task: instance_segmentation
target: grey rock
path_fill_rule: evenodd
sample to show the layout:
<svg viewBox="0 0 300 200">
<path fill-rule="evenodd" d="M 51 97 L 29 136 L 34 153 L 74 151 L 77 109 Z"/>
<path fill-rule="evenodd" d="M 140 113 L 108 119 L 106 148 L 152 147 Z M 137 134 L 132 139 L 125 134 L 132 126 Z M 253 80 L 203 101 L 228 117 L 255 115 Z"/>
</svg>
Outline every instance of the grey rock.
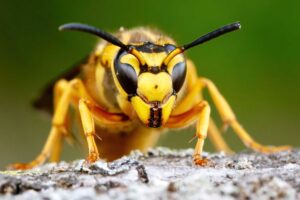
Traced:
<svg viewBox="0 0 300 200">
<path fill-rule="evenodd" d="M 49 199 L 53 200 L 82 199 L 86 200 L 99 199 L 115 199 L 119 200 L 132 199 L 188 199 L 220 199 L 224 200 L 237 199 L 286 199 L 291 200 L 300 198 L 300 150 L 295 150 L 288 152 L 281 152 L 274 154 L 263 154 L 251 152 L 243 152 L 232 155 L 225 155 L 224 153 L 204 154 L 210 161 L 208 165 L 204 167 L 195 166 L 192 162 L 193 149 L 179 150 L 173 150 L 166 148 L 154 148 L 144 154 L 138 151 L 132 152 L 129 156 L 125 156 L 115 161 L 108 163 L 102 160 L 88 166 L 82 159 L 72 162 L 51 163 L 26 171 L 0 171 L 0 199 L 26 199 L 30 200 L 34 199 L 41 200 Z"/>
</svg>

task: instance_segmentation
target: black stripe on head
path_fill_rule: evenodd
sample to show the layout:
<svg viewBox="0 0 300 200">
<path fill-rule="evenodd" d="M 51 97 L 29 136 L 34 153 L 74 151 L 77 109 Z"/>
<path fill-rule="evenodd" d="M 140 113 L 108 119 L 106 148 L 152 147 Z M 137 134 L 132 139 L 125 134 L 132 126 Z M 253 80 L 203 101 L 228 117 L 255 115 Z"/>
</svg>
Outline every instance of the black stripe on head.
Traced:
<svg viewBox="0 0 300 200">
<path fill-rule="evenodd" d="M 139 51 L 145 53 L 159 53 L 164 52 L 168 54 L 176 48 L 177 47 L 171 44 L 165 44 L 164 46 L 153 44 L 155 43 L 147 42 L 146 42 L 142 45 L 138 46 L 133 46 Z M 167 67 L 165 66 L 160 66 L 162 67 L 156 66 L 141 66 L 140 74 L 145 72 L 149 72 L 155 74 L 159 73 L 160 72 L 167 72 L 168 74 Z"/>
<path fill-rule="evenodd" d="M 135 46 L 136 49 L 141 52 L 146 53 L 159 53 L 164 52 L 168 53 L 175 49 L 176 48 L 175 46 L 170 44 L 166 44 L 163 46 L 154 44 L 154 43 L 149 42 L 145 42 L 144 44 L 139 46 Z"/>
<path fill-rule="evenodd" d="M 155 74 L 157 74 L 161 72 L 165 72 L 168 73 L 167 70 L 167 68 L 162 68 L 157 66 L 149 67 L 146 66 L 142 67 L 141 65 L 140 73 L 138 74 L 146 73 L 144 72 L 149 72 Z"/>
</svg>

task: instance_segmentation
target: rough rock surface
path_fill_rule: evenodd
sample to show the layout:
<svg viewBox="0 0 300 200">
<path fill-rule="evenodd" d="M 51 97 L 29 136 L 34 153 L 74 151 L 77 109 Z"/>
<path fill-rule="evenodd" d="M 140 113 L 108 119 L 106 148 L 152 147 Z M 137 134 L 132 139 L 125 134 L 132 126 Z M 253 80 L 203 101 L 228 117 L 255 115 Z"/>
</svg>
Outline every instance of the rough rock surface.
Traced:
<svg viewBox="0 0 300 200">
<path fill-rule="evenodd" d="M 71 163 L 61 162 L 57 164 L 50 163 L 29 171 L 0 171 L 0 199 L 44 199 L 53 199 L 57 200 L 66 199 L 82 199 L 86 200 L 93 199 L 171 199 L 220 199 L 224 200 L 231 199 L 300 199 L 300 150 L 294 150 L 290 152 L 282 152 L 275 154 L 266 155 L 250 152 L 245 152 L 228 156 L 221 153 L 215 154 L 203 154 L 211 161 L 207 167 L 193 166 L 191 156 L 194 150 L 172 150 L 165 148 L 156 148 L 145 154 L 134 152 L 130 155 L 110 163 L 99 161 L 92 165 L 87 166 L 82 159 Z"/>
</svg>

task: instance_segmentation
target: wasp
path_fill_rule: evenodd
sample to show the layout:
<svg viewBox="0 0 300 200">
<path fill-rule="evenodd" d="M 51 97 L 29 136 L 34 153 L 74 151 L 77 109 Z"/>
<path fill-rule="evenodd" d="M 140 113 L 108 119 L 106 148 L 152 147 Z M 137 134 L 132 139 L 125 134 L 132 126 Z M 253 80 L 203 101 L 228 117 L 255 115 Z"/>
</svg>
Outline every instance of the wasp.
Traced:
<svg viewBox="0 0 300 200">
<path fill-rule="evenodd" d="M 59 161 L 62 148 L 62 143 L 64 139 L 72 138 L 70 122 L 70 107 L 74 110 L 79 119 L 83 135 L 87 143 L 88 154 L 86 160 L 90 164 L 101 158 L 111 161 L 127 154 L 132 150 L 137 149 L 143 151 L 155 145 L 161 133 L 168 129 L 177 129 L 195 125 L 195 139 L 197 139 L 193 156 L 193 162 L 197 165 L 204 165 L 209 161 L 202 157 L 202 152 L 205 140 L 208 135 L 217 150 L 227 152 L 232 152 L 224 140 L 219 129 L 210 116 L 211 108 L 209 104 L 203 97 L 202 92 L 207 89 L 226 128 L 230 126 L 245 145 L 249 148 L 259 152 L 270 153 L 289 149 L 289 146 L 264 146 L 255 141 L 240 124 L 230 106 L 212 81 L 204 77 L 197 76 L 196 68 L 192 61 L 184 56 L 185 51 L 217 37 L 241 28 L 240 22 L 236 22 L 222 27 L 200 37 L 190 43 L 178 46 L 174 40 L 158 31 L 147 28 L 135 28 L 127 30 L 122 29 L 113 35 L 92 26 L 78 23 L 71 23 L 60 26 L 59 31 L 79 31 L 94 35 L 102 39 L 91 54 L 85 60 L 51 83 L 45 90 L 43 94 L 36 104 L 39 108 L 53 108 L 52 126 L 48 137 L 40 154 L 31 162 L 24 164 L 14 164 L 10 167 L 17 169 L 28 169 L 42 164 L 48 160 L 55 162 Z"/>
</svg>

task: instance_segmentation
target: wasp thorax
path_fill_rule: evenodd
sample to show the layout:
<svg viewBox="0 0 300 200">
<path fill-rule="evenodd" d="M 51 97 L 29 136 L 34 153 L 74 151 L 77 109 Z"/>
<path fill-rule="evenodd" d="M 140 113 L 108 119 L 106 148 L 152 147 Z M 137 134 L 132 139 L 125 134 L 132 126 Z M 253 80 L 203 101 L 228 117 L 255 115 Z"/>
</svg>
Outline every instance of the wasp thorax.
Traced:
<svg viewBox="0 0 300 200">
<path fill-rule="evenodd" d="M 143 73 L 138 77 L 137 94 L 144 100 L 148 102 L 156 101 L 163 102 L 167 97 L 171 95 L 173 91 L 172 82 L 170 75 L 165 72 L 162 72 L 155 74 L 148 72 L 144 73 Z"/>
</svg>

